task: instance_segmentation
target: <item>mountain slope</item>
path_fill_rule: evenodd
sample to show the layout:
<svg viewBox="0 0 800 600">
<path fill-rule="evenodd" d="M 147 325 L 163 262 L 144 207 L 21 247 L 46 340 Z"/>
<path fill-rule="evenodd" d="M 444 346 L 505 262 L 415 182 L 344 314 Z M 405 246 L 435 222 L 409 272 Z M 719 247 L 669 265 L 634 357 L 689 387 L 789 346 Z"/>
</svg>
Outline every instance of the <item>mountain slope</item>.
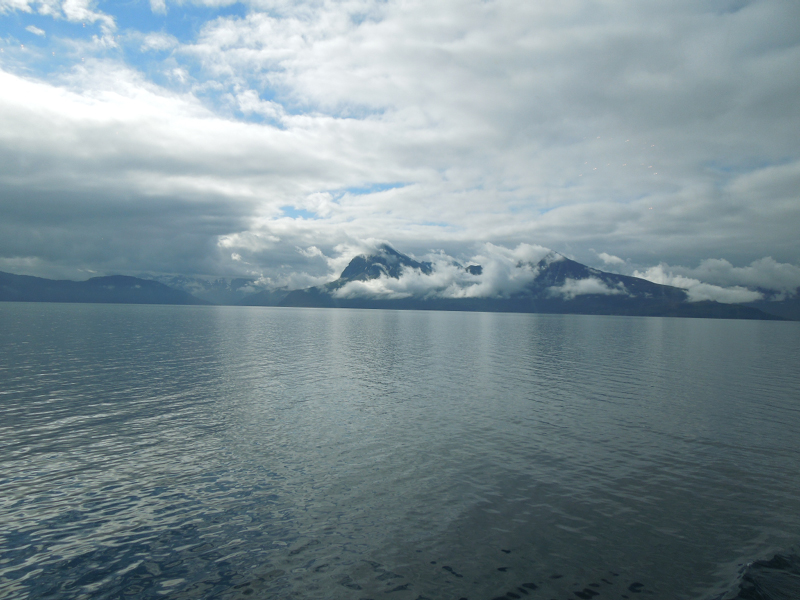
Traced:
<svg viewBox="0 0 800 600">
<path fill-rule="evenodd" d="M 55 280 L 0 272 L 0 301 L 41 302 L 159 304 L 199 305 L 208 303 L 180 290 L 173 289 L 159 282 L 120 275 L 91 278 L 85 281 Z"/>
<path fill-rule="evenodd" d="M 800 320 L 800 289 L 797 289 L 794 297 L 781 300 L 763 300 L 747 303 L 746 305 L 760 310 L 767 313 L 791 320 Z"/>
<path fill-rule="evenodd" d="M 264 290 L 248 295 L 236 303 L 241 306 L 278 306 L 289 293 L 285 288 L 278 288 L 273 290 Z"/>
</svg>

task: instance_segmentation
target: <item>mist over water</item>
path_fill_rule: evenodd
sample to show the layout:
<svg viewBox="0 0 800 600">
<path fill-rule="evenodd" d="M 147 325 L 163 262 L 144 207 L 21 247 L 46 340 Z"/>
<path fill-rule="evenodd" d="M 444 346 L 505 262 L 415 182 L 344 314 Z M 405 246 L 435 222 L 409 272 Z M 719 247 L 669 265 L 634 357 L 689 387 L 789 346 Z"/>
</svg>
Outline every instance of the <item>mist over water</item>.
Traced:
<svg viewBox="0 0 800 600">
<path fill-rule="evenodd" d="M 0 305 L 0 598 L 386 598 L 390 600 L 526 598 L 712 598 L 735 593 L 743 564 L 788 552 L 800 542 L 800 332 L 799 323 L 552 315 L 171 306 L 19 304 Z"/>
</svg>

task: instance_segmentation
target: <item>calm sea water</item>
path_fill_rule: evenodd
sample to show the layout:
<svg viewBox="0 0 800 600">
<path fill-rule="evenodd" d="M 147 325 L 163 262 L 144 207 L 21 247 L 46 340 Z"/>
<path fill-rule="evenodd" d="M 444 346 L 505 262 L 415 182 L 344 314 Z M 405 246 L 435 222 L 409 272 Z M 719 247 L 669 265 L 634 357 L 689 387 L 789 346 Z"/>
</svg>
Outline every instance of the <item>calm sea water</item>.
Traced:
<svg viewBox="0 0 800 600">
<path fill-rule="evenodd" d="M 624 598 L 705 599 L 734 594 L 747 562 L 795 552 L 800 534 L 800 323 L 579 316 L 296 309 L 36 304 L 0 304 L 0 598 L 322 598 L 402 600 Z"/>
</svg>

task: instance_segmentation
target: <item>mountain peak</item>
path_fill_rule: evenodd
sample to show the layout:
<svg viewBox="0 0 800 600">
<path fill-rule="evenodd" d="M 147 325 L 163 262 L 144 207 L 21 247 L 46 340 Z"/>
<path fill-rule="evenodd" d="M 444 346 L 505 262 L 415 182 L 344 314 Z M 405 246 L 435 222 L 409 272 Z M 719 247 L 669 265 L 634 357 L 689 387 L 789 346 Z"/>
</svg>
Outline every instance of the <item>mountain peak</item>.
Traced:
<svg viewBox="0 0 800 600">
<path fill-rule="evenodd" d="M 416 269 L 427 275 L 432 274 L 433 268 L 431 262 L 419 262 L 395 250 L 387 244 L 381 244 L 377 248 L 375 253 L 368 255 L 359 255 L 353 258 L 341 274 L 340 281 L 365 281 L 387 276 L 395 279 L 399 279 L 404 268 Z"/>
</svg>

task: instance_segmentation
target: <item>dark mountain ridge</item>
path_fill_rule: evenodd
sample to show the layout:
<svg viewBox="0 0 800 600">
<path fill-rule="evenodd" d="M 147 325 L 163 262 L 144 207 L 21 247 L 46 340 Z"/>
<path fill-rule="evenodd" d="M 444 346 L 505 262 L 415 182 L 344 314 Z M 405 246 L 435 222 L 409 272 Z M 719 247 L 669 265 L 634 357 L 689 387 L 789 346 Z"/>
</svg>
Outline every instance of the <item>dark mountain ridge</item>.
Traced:
<svg viewBox="0 0 800 600">
<path fill-rule="evenodd" d="M 0 272 L 0 301 L 39 302 L 157 304 L 192 305 L 210 304 L 183 291 L 174 289 L 155 281 L 120 275 L 96 277 L 84 281 L 56 280 Z"/>
<path fill-rule="evenodd" d="M 744 305 L 790 320 L 800 321 L 800 288 L 798 288 L 793 297 L 780 300 L 771 300 L 765 299 L 747 303 Z"/>
</svg>

